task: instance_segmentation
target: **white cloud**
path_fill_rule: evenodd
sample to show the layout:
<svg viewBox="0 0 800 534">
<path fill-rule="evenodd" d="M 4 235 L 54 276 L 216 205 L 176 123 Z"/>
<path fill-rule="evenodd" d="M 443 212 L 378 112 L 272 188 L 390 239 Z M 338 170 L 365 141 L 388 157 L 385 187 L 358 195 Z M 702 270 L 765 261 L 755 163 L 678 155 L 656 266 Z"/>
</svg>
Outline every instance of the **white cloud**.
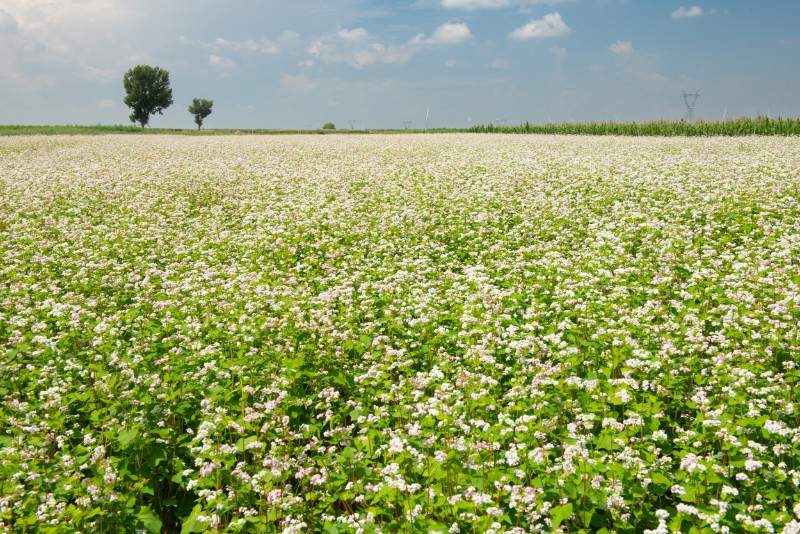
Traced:
<svg viewBox="0 0 800 534">
<path fill-rule="evenodd" d="M 524 6 L 540 4 L 547 4 L 552 5 L 572 0 L 439 0 L 438 5 L 443 8 L 462 9 L 470 11 L 482 9 L 498 9 L 516 6 L 520 6 L 521 9 L 529 9 Z M 427 7 L 435 4 L 421 0 L 415 4 L 420 7 Z"/>
<path fill-rule="evenodd" d="M 103 83 L 112 81 L 107 73 L 113 70 L 118 81 L 125 70 L 131 66 L 130 56 L 141 55 L 141 37 L 136 38 L 147 16 L 121 0 L 3 0 L 0 12 L 0 34 L 4 41 L 0 46 L 5 54 L 0 68 L 8 79 L 13 79 L 22 85 L 39 86 L 43 76 L 56 79 L 71 75 Z"/>
<path fill-rule="evenodd" d="M 449 59 L 444 62 L 446 67 L 453 67 L 457 65 L 457 60 L 453 59 Z"/>
<path fill-rule="evenodd" d="M 362 41 L 366 39 L 369 35 L 366 29 L 361 27 L 350 30 L 344 29 L 337 31 L 337 36 L 343 40 L 353 42 Z"/>
<path fill-rule="evenodd" d="M 319 62 L 328 64 L 345 63 L 359 69 L 375 64 L 400 64 L 408 61 L 423 49 L 421 45 L 439 45 L 456 44 L 470 39 L 472 35 L 467 25 L 463 23 L 446 23 L 435 29 L 429 36 L 418 34 L 406 43 L 398 45 L 385 45 L 377 41 L 364 28 L 342 29 L 314 40 L 307 46 L 306 51 L 310 57 L 300 62 L 300 66 L 306 68 L 312 67 Z"/>
<path fill-rule="evenodd" d="M 214 67 L 225 69 L 235 68 L 236 64 L 232 60 L 216 55 L 210 55 L 208 59 L 208 64 Z"/>
<path fill-rule="evenodd" d="M 637 50 L 630 41 L 625 41 L 619 40 L 608 46 L 608 49 L 614 56 L 616 68 L 613 72 L 616 79 L 624 79 L 640 81 L 651 84 L 665 81 L 665 77 L 658 72 L 658 56 L 654 54 Z"/>
<path fill-rule="evenodd" d="M 277 54 L 281 51 L 272 41 L 262 38 L 257 42 L 253 40 L 237 41 L 231 41 L 221 38 L 217 38 L 213 43 L 223 48 L 227 48 L 235 52 L 247 52 L 271 54 L 272 55 Z"/>
<path fill-rule="evenodd" d="M 116 103 L 114 100 L 110 99 L 106 98 L 108 99 L 104 99 L 100 100 L 97 104 L 98 109 L 110 109 L 116 107 Z"/>
<path fill-rule="evenodd" d="M 686 18 L 696 17 L 705 14 L 702 8 L 698 6 L 694 6 L 688 7 L 681 6 L 674 11 L 673 11 L 671 15 L 673 19 Z"/>
<path fill-rule="evenodd" d="M 457 44 L 470 39 L 472 35 L 466 23 L 446 23 L 439 26 L 428 38 L 423 34 L 417 34 L 408 42 L 413 45 L 426 44 Z"/>
<path fill-rule="evenodd" d="M 195 45 L 204 48 L 216 51 L 227 50 L 234 52 L 261 53 L 271 55 L 275 55 L 280 53 L 280 49 L 274 42 L 262 37 L 257 41 L 250 39 L 242 41 L 233 41 L 219 37 L 210 42 L 199 40 L 193 40 L 181 35 L 180 39 L 181 43 L 188 45 Z"/>
<path fill-rule="evenodd" d="M 494 69 L 505 70 L 511 70 L 511 66 L 510 62 L 506 59 L 502 58 L 497 58 L 490 63 L 490 67 Z"/>
<path fill-rule="evenodd" d="M 509 6 L 509 0 L 441 0 L 441 6 L 447 8 L 453 8 L 469 10 L 486 9 L 493 9 L 507 7 Z"/>
<path fill-rule="evenodd" d="M 394 64 L 407 62 L 412 57 L 414 52 L 408 46 L 386 46 L 370 39 L 368 33 L 356 30 L 346 31 L 342 36 L 342 29 L 335 34 L 322 37 L 314 41 L 307 47 L 306 52 L 313 57 L 299 63 L 304 67 L 312 67 L 316 62 L 329 63 L 345 63 L 359 69 L 374 64 Z"/>
<path fill-rule="evenodd" d="M 532 20 L 524 26 L 516 29 L 507 36 L 511 39 L 521 41 L 532 39 L 555 37 L 570 33 L 570 29 L 565 23 L 558 12 L 554 12 L 544 16 L 542 19 Z"/>
<path fill-rule="evenodd" d="M 555 59 L 559 61 L 565 60 L 567 56 L 567 52 L 566 48 L 555 46 L 551 47 L 551 51 Z"/>
<path fill-rule="evenodd" d="M 625 55 L 632 54 L 634 50 L 631 42 L 619 40 L 609 45 L 608 49 L 613 53 L 617 55 Z"/>
</svg>

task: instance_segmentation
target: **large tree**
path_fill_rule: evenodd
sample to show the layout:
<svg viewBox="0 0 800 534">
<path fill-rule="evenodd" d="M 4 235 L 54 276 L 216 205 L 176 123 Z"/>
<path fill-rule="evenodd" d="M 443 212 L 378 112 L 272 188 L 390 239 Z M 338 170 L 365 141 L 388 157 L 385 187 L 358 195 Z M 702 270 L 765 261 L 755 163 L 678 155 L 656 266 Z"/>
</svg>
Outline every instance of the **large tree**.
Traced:
<svg viewBox="0 0 800 534">
<path fill-rule="evenodd" d="M 150 116 L 156 113 L 160 114 L 173 103 L 168 71 L 161 68 L 144 65 L 138 65 L 126 72 L 123 82 L 126 93 L 124 103 L 133 110 L 130 116 L 130 121 L 140 123 L 143 129 L 148 123 Z"/>
<path fill-rule="evenodd" d="M 194 98 L 188 110 L 195 118 L 195 122 L 198 126 L 198 130 L 200 130 L 204 119 L 212 112 L 213 100 Z"/>
</svg>

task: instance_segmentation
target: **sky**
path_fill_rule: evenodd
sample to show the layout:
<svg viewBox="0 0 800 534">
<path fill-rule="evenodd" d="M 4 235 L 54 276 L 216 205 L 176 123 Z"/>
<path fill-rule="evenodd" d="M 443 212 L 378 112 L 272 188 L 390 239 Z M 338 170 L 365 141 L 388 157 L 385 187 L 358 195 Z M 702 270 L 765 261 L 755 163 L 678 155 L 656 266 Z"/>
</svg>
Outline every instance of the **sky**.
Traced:
<svg viewBox="0 0 800 534">
<path fill-rule="evenodd" d="M 730 1 L 610 0 L 90 0 L 0 0 L 0 124 L 130 124 L 122 83 L 125 71 L 141 63 L 168 70 L 175 104 L 150 120 L 151 127 L 188 128 L 195 126 L 188 107 L 194 97 L 213 99 L 214 108 L 204 125 L 211 128 L 317 128 L 330 120 L 339 128 L 390 128 L 455 127 L 494 123 L 674 120 L 688 116 L 682 93 L 700 93 L 694 106 L 694 117 L 711 120 L 744 116 L 799 117 L 800 109 L 800 3 L 796 0 Z"/>
</svg>

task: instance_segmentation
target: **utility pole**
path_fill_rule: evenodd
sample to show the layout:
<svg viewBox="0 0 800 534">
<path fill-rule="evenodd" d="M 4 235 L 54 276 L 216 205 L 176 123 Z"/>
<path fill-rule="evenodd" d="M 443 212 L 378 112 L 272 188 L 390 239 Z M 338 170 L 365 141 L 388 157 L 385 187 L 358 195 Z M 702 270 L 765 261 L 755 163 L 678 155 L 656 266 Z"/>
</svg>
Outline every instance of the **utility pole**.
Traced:
<svg viewBox="0 0 800 534">
<path fill-rule="evenodd" d="M 691 122 L 693 121 L 694 106 L 698 97 L 700 96 L 699 92 L 688 94 L 683 90 L 682 94 L 687 110 L 688 121 Z"/>
</svg>

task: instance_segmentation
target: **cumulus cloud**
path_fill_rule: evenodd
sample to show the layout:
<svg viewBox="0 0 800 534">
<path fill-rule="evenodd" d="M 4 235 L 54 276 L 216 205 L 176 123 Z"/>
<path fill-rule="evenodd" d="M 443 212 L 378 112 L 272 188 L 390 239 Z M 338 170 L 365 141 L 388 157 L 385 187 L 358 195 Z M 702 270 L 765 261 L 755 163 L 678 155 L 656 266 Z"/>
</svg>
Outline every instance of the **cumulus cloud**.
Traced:
<svg viewBox="0 0 800 534">
<path fill-rule="evenodd" d="M 441 6 L 447 8 L 455 8 L 468 10 L 487 9 L 493 9 L 505 7 L 508 7 L 510 4 L 509 0 L 441 0 Z"/>
<path fill-rule="evenodd" d="M 213 43 L 223 48 L 227 48 L 235 52 L 249 52 L 269 54 L 272 55 L 277 54 L 281 51 L 272 41 L 262 38 L 258 41 L 251 40 L 239 41 L 232 41 L 222 38 L 217 38 Z"/>
<path fill-rule="evenodd" d="M 325 35 L 311 41 L 305 50 L 310 57 L 300 62 L 300 66 L 308 68 L 320 63 L 330 64 L 337 63 L 345 63 L 359 69 L 375 64 L 400 64 L 408 61 L 423 49 L 423 45 L 441 45 L 456 44 L 469 39 L 473 36 L 465 23 L 446 23 L 435 29 L 430 35 L 418 34 L 406 43 L 395 45 L 387 45 L 379 42 L 363 28 L 341 29 L 331 34 Z"/>
<path fill-rule="evenodd" d="M 608 50 L 613 54 L 616 68 L 613 72 L 616 79 L 623 78 L 621 79 L 637 80 L 653 84 L 654 83 L 662 82 L 666 79 L 658 71 L 658 56 L 652 53 L 637 50 L 630 41 L 618 40 L 608 46 Z"/>
<path fill-rule="evenodd" d="M 466 23 L 445 23 L 438 27 L 431 35 L 426 37 L 425 34 L 418 34 L 411 39 L 409 43 L 414 45 L 425 44 L 431 44 L 435 45 L 444 44 L 457 44 L 470 39 L 472 35 Z"/>
<path fill-rule="evenodd" d="M 629 41 L 623 41 L 619 40 L 609 45 L 608 49 L 613 53 L 617 55 L 625 55 L 632 54 L 634 50 L 632 43 Z"/>
<path fill-rule="evenodd" d="M 238 53 L 240 52 L 257 53 L 272 55 L 280 53 L 279 47 L 273 42 L 263 37 L 257 41 L 250 39 L 242 41 L 233 41 L 220 37 L 216 38 L 212 41 L 194 40 L 181 35 L 180 40 L 183 44 L 199 46 L 208 49 L 216 51 L 226 50 Z"/>
<path fill-rule="evenodd" d="M 470 11 L 482 9 L 497 9 L 518 6 L 522 7 L 537 4 L 557 4 L 568 0 L 440 0 L 439 5 L 444 8 L 461 9 Z M 428 3 L 421 0 L 416 3 L 423 6 Z"/>
<path fill-rule="evenodd" d="M 362 41 L 366 39 L 369 34 L 364 28 L 360 27 L 351 30 L 343 29 L 338 31 L 337 34 L 342 40 L 353 42 Z"/>
<path fill-rule="evenodd" d="M 225 69 L 235 68 L 236 64 L 232 60 L 216 55 L 210 55 L 208 59 L 208 64 L 214 67 Z"/>
<path fill-rule="evenodd" d="M 511 70 L 511 66 L 510 62 L 506 59 L 502 58 L 495 58 L 490 65 L 491 68 L 501 70 Z"/>
<path fill-rule="evenodd" d="M 554 12 L 546 15 L 541 19 L 532 20 L 524 26 L 516 29 L 507 36 L 511 39 L 521 41 L 533 39 L 556 37 L 570 33 L 571 29 L 566 24 L 558 12 Z"/>
<path fill-rule="evenodd" d="M 147 17 L 121 0 L 4 0 L 0 15 L 0 35 L 5 39 L 0 54 L 5 56 L 2 67 L 5 76 L 25 85 L 38 86 L 44 72 L 48 78 L 60 78 L 74 76 L 103 83 L 112 81 L 106 73 L 114 70 L 116 81 L 133 62 L 132 57 L 143 55 L 140 43 L 135 38 Z"/>
<path fill-rule="evenodd" d="M 687 7 L 681 6 L 679 8 L 672 12 L 671 17 L 674 19 L 687 18 L 691 18 L 709 14 L 711 14 L 715 11 L 706 11 L 701 8 L 702 7 L 696 6 Z"/>
<path fill-rule="evenodd" d="M 312 57 L 301 62 L 301 66 L 310 67 L 318 62 L 327 63 L 345 63 L 359 69 L 374 64 L 393 64 L 406 62 L 413 56 L 413 52 L 408 46 L 387 46 L 374 40 L 363 28 L 357 28 L 353 30 L 339 30 L 334 34 L 321 37 L 311 42 L 305 51 Z"/>
</svg>

